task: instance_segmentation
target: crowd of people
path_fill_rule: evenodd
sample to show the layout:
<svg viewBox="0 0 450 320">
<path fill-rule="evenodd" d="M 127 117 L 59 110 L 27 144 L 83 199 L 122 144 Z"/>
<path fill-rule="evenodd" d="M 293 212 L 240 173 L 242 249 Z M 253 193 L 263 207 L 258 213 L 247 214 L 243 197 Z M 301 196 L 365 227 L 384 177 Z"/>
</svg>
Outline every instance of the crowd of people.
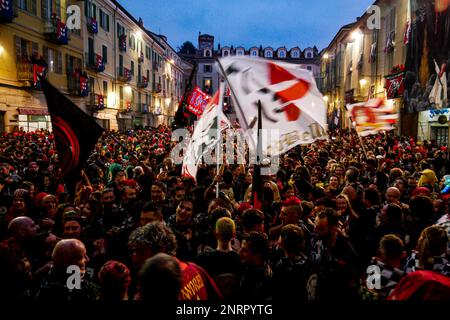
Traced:
<svg viewBox="0 0 450 320">
<path fill-rule="evenodd" d="M 360 139 L 356 132 L 340 131 L 329 132 L 329 140 L 294 148 L 280 158 L 279 170 L 273 176 L 263 176 L 263 208 L 252 208 L 251 190 L 253 167 L 240 164 L 226 164 L 217 173 L 215 165 L 200 165 L 195 179 L 182 176 L 180 165 L 175 165 L 169 154 L 174 146 L 169 127 L 114 133 L 116 140 L 106 135 L 99 140 L 82 173 L 74 195 L 68 194 L 61 174 L 53 135 L 47 131 L 2 133 L 0 139 L 0 299 L 49 301 L 188 300 L 236 301 L 243 300 L 382 300 L 399 298 L 408 278 L 422 272 L 422 279 L 434 279 L 431 296 L 448 293 L 450 270 L 450 221 L 446 174 L 450 172 L 447 147 L 440 147 L 431 142 L 416 143 L 413 139 L 396 136 L 392 133 L 381 133 Z M 72 281 L 78 272 L 80 282 Z"/>
</svg>

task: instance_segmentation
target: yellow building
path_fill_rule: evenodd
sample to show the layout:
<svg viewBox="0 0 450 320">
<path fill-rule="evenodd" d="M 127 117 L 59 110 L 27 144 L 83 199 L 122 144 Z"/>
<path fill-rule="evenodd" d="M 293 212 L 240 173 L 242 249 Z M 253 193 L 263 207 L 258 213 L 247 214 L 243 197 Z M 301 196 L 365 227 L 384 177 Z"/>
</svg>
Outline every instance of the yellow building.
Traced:
<svg viewBox="0 0 450 320">
<path fill-rule="evenodd" d="M 35 66 L 47 64 L 47 79 L 106 129 L 123 130 L 135 127 L 156 126 L 160 124 L 170 124 L 181 96 L 183 74 L 182 61 L 168 43 L 165 37 L 153 33 L 145 28 L 142 20 L 137 20 L 115 0 L 87 0 L 82 2 L 73 0 L 16 0 L 12 22 L 0 21 L 0 131 L 11 131 L 19 127 L 29 130 L 51 127 L 43 92 L 34 88 Z M 57 44 L 58 22 L 67 22 L 67 8 L 71 5 L 77 5 L 80 13 L 80 29 L 67 30 L 69 40 L 67 44 Z M 81 91 L 84 78 L 87 81 L 86 92 Z"/>
<path fill-rule="evenodd" d="M 57 44 L 57 21 L 66 22 L 67 16 L 66 12 L 67 6 L 78 3 L 77 1 L 63 0 L 24 0 L 15 2 L 13 19 L 11 23 L 0 22 L 0 131 L 11 131 L 15 128 L 22 127 L 26 130 L 31 130 L 50 127 L 50 119 L 47 112 L 46 101 L 42 91 L 33 89 L 34 81 L 34 62 L 41 57 L 47 64 L 47 79 L 65 94 L 70 94 L 68 73 L 69 63 L 83 59 L 83 40 L 79 30 L 68 31 L 68 44 Z M 84 99 L 71 96 L 71 100 L 81 106 Z"/>
<path fill-rule="evenodd" d="M 323 77 L 321 89 L 326 96 L 330 115 L 335 109 L 339 109 L 341 127 L 348 127 L 350 123 L 344 109 L 345 104 L 360 102 L 377 97 L 386 98 L 385 77 L 390 74 L 394 66 L 405 64 L 406 54 L 406 46 L 403 41 L 407 18 L 407 1 L 397 0 L 378 0 L 373 3 L 380 9 L 379 28 L 372 26 L 376 12 L 370 10 L 366 12 L 355 22 L 342 27 L 330 44 L 322 53 L 322 73 Z M 397 98 L 392 100 L 401 114 L 402 98 Z"/>
</svg>

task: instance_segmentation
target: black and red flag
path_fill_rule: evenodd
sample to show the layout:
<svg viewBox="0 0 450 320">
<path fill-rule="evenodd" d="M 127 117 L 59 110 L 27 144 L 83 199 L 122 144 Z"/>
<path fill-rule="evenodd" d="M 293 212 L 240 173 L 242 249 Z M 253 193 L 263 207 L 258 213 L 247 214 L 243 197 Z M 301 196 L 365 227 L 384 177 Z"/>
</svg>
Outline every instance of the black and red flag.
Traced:
<svg viewBox="0 0 450 320">
<path fill-rule="evenodd" d="M 47 101 L 48 110 L 51 117 L 53 132 L 55 139 L 59 162 L 67 189 L 71 195 L 74 195 L 75 185 L 80 179 L 80 173 L 94 148 L 104 129 L 100 126 L 89 116 L 46 80 L 41 77 L 42 88 Z"/>
</svg>

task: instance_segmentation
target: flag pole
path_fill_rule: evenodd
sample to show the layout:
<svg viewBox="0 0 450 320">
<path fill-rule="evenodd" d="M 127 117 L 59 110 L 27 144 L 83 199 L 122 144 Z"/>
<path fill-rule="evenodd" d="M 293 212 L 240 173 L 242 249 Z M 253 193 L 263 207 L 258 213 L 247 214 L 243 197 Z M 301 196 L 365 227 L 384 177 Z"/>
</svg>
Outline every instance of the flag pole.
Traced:
<svg viewBox="0 0 450 320">
<path fill-rule="evenodd" d="M 220 127 L 221 119 L 221 111 L 223 108 L 223 99 L 224 81 L 220 81 L 219 88 L 219 97 L 218 106 L 216 107 L 217 127 L 217 136 L 218 142 L 216 150 L 216 171 L 217 175 L 221 174 L 220 169 L 220 162 L 221 148 L 223 148 L 222 144 L 222 140 Z M 216 198 L 219 198 L 219 182 L 217 182 L 216 189 Z"/>
<path fill-rule="evenodd" d="M 263 193 L 262 191 L 263 187 L 261 183 L 261 173 L 262 143 L 262 139 L 261 135 L 262 131 L 262 107 L 261 102 L 262 101 L 258 100 L 258 126 L 257 133 L 256 164 L 254 164 L 254 168 L 252 186 L 252 197 L 253 207 L 256 209 L 261 209 L 263 202 Z"/>
</svg>

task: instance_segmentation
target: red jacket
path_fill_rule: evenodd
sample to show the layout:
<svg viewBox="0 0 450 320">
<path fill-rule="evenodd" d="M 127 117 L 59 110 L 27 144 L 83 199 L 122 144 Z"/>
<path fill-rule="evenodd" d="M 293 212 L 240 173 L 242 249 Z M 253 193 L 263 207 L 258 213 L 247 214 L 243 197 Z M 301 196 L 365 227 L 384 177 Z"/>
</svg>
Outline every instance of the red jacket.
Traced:
<svg viewBox="0 0 450 320">
<path fill-rule="evenodd" d="M 388 298 L 388 300 L 450 300 L 450 278 L 433 271 L 418 271 L 409 274 L 403 278 Z"/>
</svg>

